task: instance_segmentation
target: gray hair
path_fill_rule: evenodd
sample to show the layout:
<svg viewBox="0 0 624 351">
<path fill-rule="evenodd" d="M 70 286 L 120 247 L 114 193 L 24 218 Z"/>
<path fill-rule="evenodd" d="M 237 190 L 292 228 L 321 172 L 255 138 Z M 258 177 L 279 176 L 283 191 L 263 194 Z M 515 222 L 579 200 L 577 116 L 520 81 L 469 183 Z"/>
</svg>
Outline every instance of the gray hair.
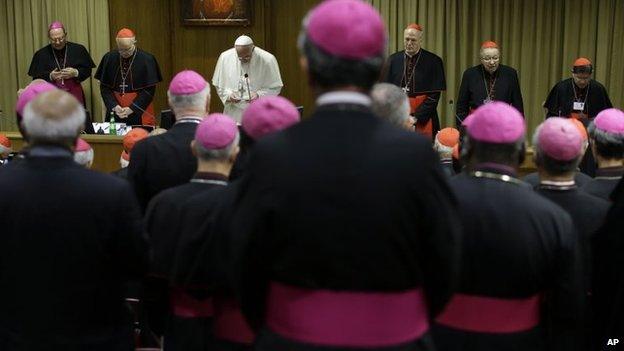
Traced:
<svg viewBox="0 0 624 351">
<path fill-rule="evenodd" d="M 197 157 L 203 161 L 223 161 L 228 159 L 232 154 L 238 145 L 240 138 L 240 134 L 241 133 L 237 132 L 235 138 L 230 144 L 223 148 L 219 149 L 208 149 L 202 146 L 199 142 L 195 142 L 195 148 L 197 155 Z"/>
<path fill-rule="evenodd" d="M 433 146 L 434 149 L 438 154 L 441 158 L 451 158 L 453 153 L 453 147 L 451 147 L 441 144 L 438 139 L 436 134 L 436 137 Z"/>
<path fill-rule="evenodd" d="M 22 125 L 31 140 L 41 140 L 56 141 L 70 139 L 75 139 L 84 125 L 86 116 L 83 106 L 71 95 L 67 93 L 61 94 L 60 91 L 50 91 L 42 94 L 26 105 L 23 116 Z M 58 98 L 52 100 L 52 104 L 48 103 L 48 99 L 58 96 Z M 57 118 L 64 113 L 64 118 Z M 75 107 L 71 109 L 73 103 Z"/>
<path fill-rule="evenodd" d="M 410 109 L 408 97 L 402 89 L 395 85 L 387 83 L 378 83 L 373 86 L 370 94 L 372 99 L 372 103 L 371 108 L 375 114 L 384 119 L 397 126 L 402 127 L 404 126 L 409 116 Z"/>
<path fill-rule="evenodd" d="M 624 134 L 614 133 L 609 133 L 599 129 L 595 126 L 594 122 L 591 122 L 587 129 L 589 135 L 595 146 L 595 151 L 602 157 L 610 159 L 619 159 L 624 158 Z"/>
<path fill-rule="evenodd" d="M 205 88 L 201 91 L 197 93 L 193 94 L 185 95 L 177 95 L 173 94 L 169 91 L 167 91 L 168 100 L 170 105 L 172 109 L 181 109 L 198 108 L 205 109 L 208 101 L 210 97 L 210 86 L 208 83 Z"/>
<path fill-rule="evenodd" d="M 74 153 L 74 161 L 79 164 L 85 167 L 90 167 L 93 162 L 94 156 L 94 151 L 92 147 L 91 149 L 90 149 L 86 151 L 79 151 Z"/>
<path fill-rule="evenodd" d="M 534 147 L 534 159 L 537 167 L 542 169 L 552 175 L 561 175 L 575 171 L 580 163 L 583 153 L 579 153 L 579 155 L 572 160 L 564 161 L 557 160 L 550 157 L 544 153 L 540 146 L 539 139 L 539 135 L 544 123 L 541 123 L 536 129 L 532 138 L 532 144 Z"/>
</svg>

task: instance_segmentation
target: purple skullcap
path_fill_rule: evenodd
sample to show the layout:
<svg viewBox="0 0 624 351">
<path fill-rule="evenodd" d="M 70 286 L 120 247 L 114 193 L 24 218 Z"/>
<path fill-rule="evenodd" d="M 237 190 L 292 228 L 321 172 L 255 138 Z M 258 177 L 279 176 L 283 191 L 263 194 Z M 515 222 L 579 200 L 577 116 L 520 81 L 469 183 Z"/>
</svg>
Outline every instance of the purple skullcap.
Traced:
<svg viewBox="0 0 624 351">
<path fill-rule="evenodd" d="M 550 117 L 538 127 L 537 142 L 542 153 L 555 160 L 562 161 L 570 161 L 581 155 L 584 141 L 582 136 L 577 127 L 566 118 L 554 117 Z"/>
<path fill-rule="evenodd" d="M 604 132 L 614 134 L 624 134 L 624 112 L 618 109 L 614 108 L 610 108 L 602 111 L 596 116 L 593 122 L 596 128 Z"/>
<path fill-rule="evenodd" d="M 200 92 L 206 88 L 207 83 L 203 77 L 195 71 L 189 70 L 185 70 L 176 74 L 172 80 L 169 86 L 169 93 L 176 95 L 190 95 L 195 94 Z"/>
<path fill-rule="evenodd" d="M 65 30 L 64 25 L 59 21 L 55 21 L 51 23 L 48 28 L 48 31 L 55 29 L 61 29 Z"/>
<path fill-rule="evenodd" d="M 355 60 L 361 60 L 382 54 L 386 47 L 387 38 L 383 20 L 375 8 L 361 0 L 327 0 L 311 10 L 306 28 L 306 32 L 311 42 L 329 54 L 341 58 Z"/>
<path fill-rule="evenodd" d="M 472 139 L 483 142 L 498 144 L 508 144 L 516 142 L 523 138 L 526 131 L 525 122 L 521 114 L 512 106 L 502 102 L 492 102 L 481 106 L 474 111 L 469 117 L 464 120 L 463 124 L 466 128 L 468 134 Z"/>
<path fill-rule="evenodd" d="M 78 138 L 76 142 L 75 148 L 75 152 L 82 152 L 90 150 L 91 148 L 90 144 L 89 144 L 81 138 Z"/>
<path fill-rule="evenodd" d="M 57 87 L 47 82 L 39 82 L 27 86 L 19 96 L 16 105 L 16 112 L 21 116 L 26 105 L 41 93 L 57 89 Z"/>
<path fill-rule="evenodd" d="M 207 115 L 196 129 L 195 137 L 195 141 L 206 149 L 222 149 L 233 143 L 238 131 L 236 123 L 233 119 L 226 115 L 218 113 Z"/>
<path fill-rule="evenodd" d="M 242 128 L 252 139 L 256 140 L 267 134 L 288 128 L 299 121 L 299 113 L 296 107 L 286 98 L 279 96 L 266 96 L 258 99 L 250 104 L 244 112 L 242 118 Z"/>
</svg>

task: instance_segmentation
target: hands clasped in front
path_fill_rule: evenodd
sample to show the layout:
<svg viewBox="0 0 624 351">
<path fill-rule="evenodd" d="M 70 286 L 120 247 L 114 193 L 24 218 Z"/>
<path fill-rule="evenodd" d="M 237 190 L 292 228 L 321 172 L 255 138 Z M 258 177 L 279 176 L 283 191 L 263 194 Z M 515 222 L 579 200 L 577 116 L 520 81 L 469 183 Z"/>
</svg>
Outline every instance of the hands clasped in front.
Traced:
<svg viewBox="0 0 624 351">
<path fill-rule="evenodd" d="M 128 107 L 122 107 L 118 105 L 113 108 L 113 112 L 121 119 L 125 119 L 134 112 L 133 111 L 133 110 Z"/>
</svg>

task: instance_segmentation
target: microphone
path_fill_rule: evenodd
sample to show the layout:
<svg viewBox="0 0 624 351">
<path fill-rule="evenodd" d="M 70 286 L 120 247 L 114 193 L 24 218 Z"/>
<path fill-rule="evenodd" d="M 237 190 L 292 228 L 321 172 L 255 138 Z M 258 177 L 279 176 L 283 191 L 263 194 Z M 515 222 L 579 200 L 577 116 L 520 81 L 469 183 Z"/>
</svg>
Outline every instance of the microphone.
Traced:
<svg viewBox="0 0 624 351">
<path fill-rule="evenodd" d="M 249 101 L 251 101 L 251 97 L 249 85 L 249 75 L 246 73 L 245 72 L 244 77 L 246 81 L 247 89 L 248 91 Z"/>
</svg>

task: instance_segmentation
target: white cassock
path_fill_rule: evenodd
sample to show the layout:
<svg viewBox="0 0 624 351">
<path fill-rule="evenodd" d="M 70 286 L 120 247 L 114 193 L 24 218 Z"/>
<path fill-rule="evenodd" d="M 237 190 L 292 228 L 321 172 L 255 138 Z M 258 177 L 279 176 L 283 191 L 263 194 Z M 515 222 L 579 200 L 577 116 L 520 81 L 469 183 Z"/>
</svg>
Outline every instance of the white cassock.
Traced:
<svg viewBox="0 0 624 351">
<path fill-rule="evenodd" d="M 224 105 L 224 109 L 223 113 L 231 117 L 240 123 L 243 112 L 249 104 L 249 93 L 257 93 L 259 97 L 267 95 L 279 95 L 283 85 L 277 61 L 274 55 L 258 47 L 255 47 L 250 62 L 246 63 L 241 63 L 234 47 L 222 53 L 219 57 L 212 80 L 212 84 L 216 87 L 219 97 Z M 226 101 L 235 91 L 242 100 L 236 103 Z M 246 73 L 249 78 L 244 78 Z"/>
</svg>

